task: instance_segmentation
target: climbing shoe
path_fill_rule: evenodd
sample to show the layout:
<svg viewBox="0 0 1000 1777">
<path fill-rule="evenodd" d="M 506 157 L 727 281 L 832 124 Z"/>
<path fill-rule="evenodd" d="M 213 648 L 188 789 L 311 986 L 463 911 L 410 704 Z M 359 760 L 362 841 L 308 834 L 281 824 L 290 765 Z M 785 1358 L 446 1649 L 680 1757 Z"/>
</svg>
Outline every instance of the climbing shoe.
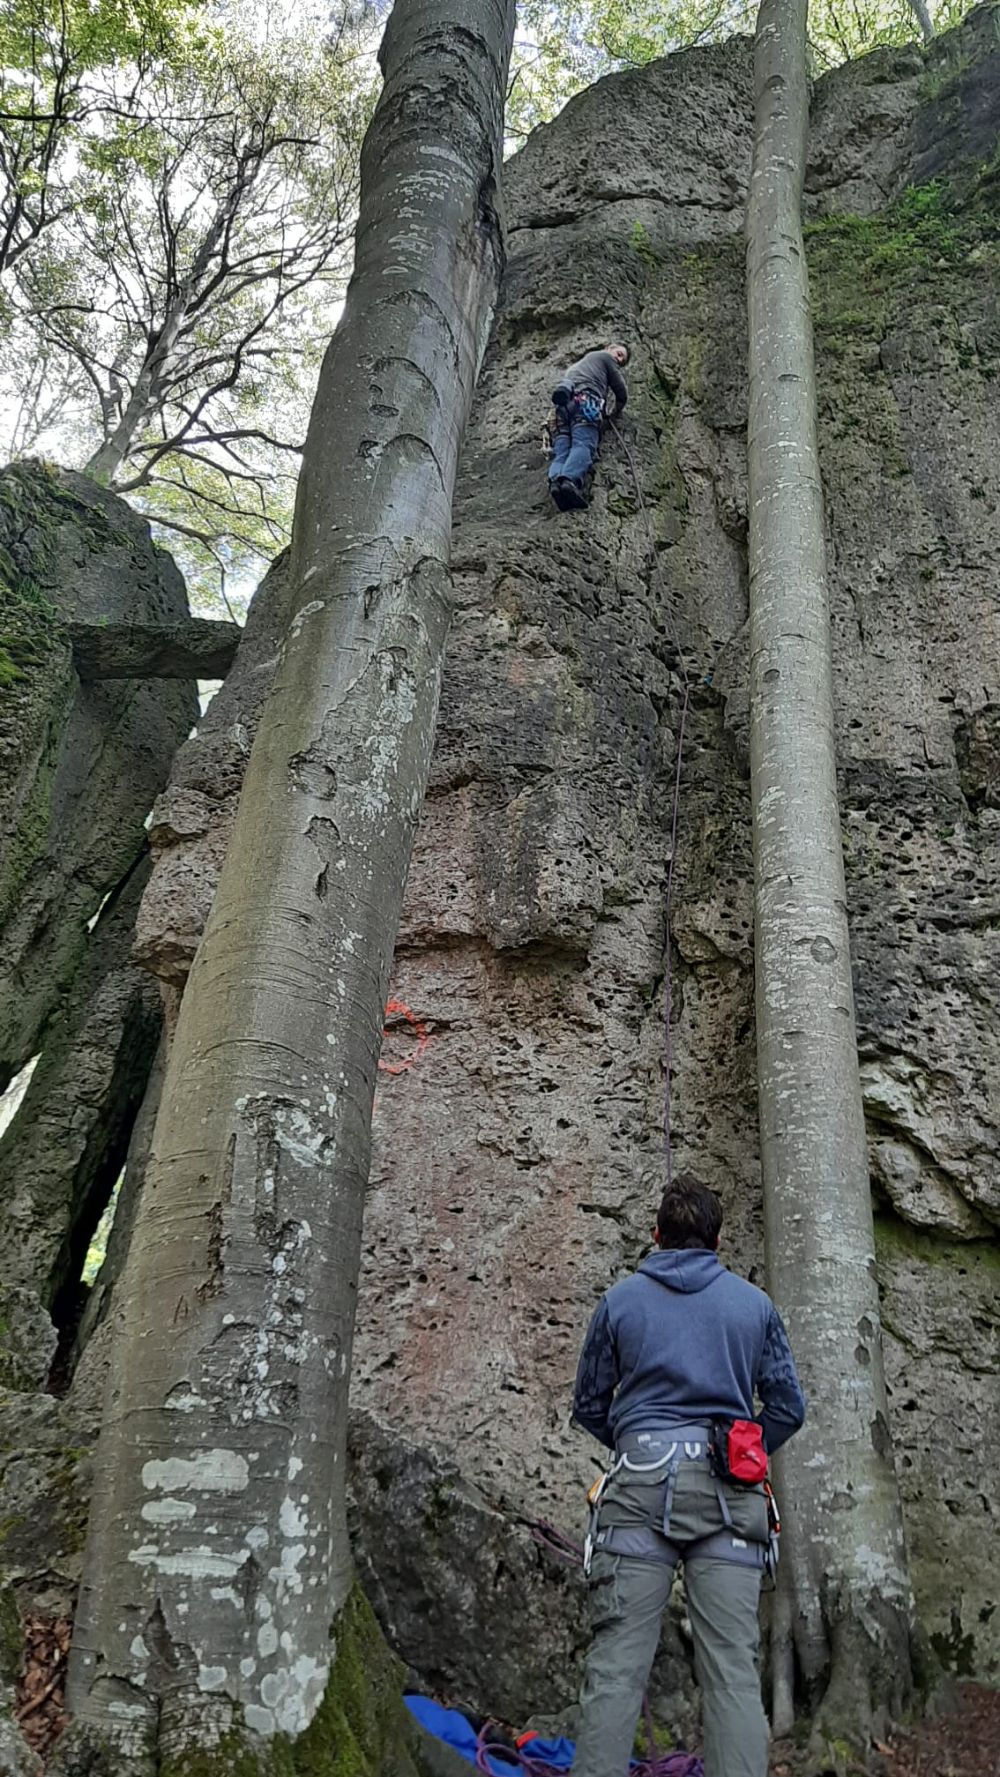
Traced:
<svg viewBox="0 0 1000 1777">
<path fill-rule="evenodd" d="M 570 479 L 562 478 L 551 482 L 551 492 L 554 503 L 561 511 L 583 509 L 589 504 L 581 487 Z"/>
</svg>

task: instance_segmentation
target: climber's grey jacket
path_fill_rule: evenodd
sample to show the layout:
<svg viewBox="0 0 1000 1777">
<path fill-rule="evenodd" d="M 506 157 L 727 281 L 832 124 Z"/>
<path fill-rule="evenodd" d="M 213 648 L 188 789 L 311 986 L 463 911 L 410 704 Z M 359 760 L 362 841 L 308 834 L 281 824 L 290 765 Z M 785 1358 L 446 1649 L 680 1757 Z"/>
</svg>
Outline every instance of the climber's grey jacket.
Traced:
<svg viewBox="0 0 1000 1777">
<path fill-rule="evenodd" d="M 575 393 L 592 394 L 603 404 L 609 388 L 614 395 L 619 410 L 624 406 L 628 397 L 628 389 L 618 364 L 607 350 L 592 350 L 568 368 L 560 380 L 561 385 L 568 385 Z"/>
</svg>

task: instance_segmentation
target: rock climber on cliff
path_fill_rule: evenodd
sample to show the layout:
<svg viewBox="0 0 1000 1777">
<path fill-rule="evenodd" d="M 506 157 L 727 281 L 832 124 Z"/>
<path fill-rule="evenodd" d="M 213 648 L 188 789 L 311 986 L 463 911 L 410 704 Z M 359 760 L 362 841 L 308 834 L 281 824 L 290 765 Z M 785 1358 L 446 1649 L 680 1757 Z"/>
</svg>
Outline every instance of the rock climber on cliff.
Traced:
<svg viewBox="0 0 1000 1777">
<path fill-rule="evenodd" d="M 562 510 L 584 507 L 588 504 L 585 485 L 599 447 L 601 426 L 608 413 L 608 394 L 614 397 L 615 412 L 620 412 L 628 398 L 628 388 L 620 369 L 629 362 L 629 348 L 623 344 L 611 344 L 605 349 L 592 349 L 566 370 L 551 395 L 555 418 L 551 426 L 552 456 L 548 471 L 549 488 L 555 503 Z"/>
<path fill-rule="evenodd" d="M 679 1174 L 662 1197 L 654 1237 L 658 1250 L 606 1293 L 593 1316 L 580 1357 L 573 1419 L 616 1453 L 612 1465 L 593 1491 L 588 1546 L 594 1631 L 583 1683 L 574 1777 L 626 1777 L 643 1697 L 676 1567 L 683 1562 L 696 1672 L 702 1694 L 706 1777 L 767 1777 L 768 1737 L 757 1666 L 759 1591 L 772 1540 L 769 1497 L 764 1486 L 767 1459 L 802 1426 L 806 1406 L 782 1320 L 767 1295 L 723 1267 L 717 1255 L 722 1216 L 719 1198 L 690 1174 Z M 754 1419 L 755 1395 L 763 1410 Z"/>
</svg>

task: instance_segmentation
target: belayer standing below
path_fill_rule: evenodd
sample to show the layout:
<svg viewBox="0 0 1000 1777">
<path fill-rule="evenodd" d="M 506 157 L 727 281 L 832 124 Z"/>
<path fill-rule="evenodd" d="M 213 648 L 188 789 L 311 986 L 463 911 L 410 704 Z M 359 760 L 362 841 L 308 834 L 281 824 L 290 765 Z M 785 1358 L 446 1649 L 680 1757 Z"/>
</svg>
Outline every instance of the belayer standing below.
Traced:
<svg viewBox="0 0 1000 1777">
<path fill-rule="evenodd" d="M 706 1777 L 767 1777 L 768 1735 L 757 1666 L 759 1593 L 770 1542 L 769 1500 L 763 1484 L 767 1459 L 802 1426 L 806 1406 L 782 1320 L 767 1295 L 724 1268 L 716 1254 L 723 1215 L 717 1196 L 690 1174 L 680 1174 L 662 1197 L 654 1238 L 659 1250 L 606 1293 L 593 1316 L 580 1357 L 573 1419 L 615 1451 L 615 1461 L 595 1490 L 589 1543 L 593 1633 L 583 1681 L 574 1777 L 626 1777 L 642 1702 L 676 1568 L 682 1561 L 697 1677 L 702 1695 Z M 754 1420 L 755 1395 L 763 1408 Z"/>
<path fill-rule="evenodd" d="M 587 502 L 584 486 L 599 447 L 601 426 L 606 413 L 609 390 L 614 397 L 617 413 L 627 403 L 628 389 L 620 370 L 629 360 L 629 348 L 623 344 L 613 344 L 605 349 L 591 350 L 567 369 L 551 396 L 556 418 L 552 442 L 552 457 L 548 471 L 549 488 L 555 502 L 561 509 L 585 507 Z"/>
</svg>

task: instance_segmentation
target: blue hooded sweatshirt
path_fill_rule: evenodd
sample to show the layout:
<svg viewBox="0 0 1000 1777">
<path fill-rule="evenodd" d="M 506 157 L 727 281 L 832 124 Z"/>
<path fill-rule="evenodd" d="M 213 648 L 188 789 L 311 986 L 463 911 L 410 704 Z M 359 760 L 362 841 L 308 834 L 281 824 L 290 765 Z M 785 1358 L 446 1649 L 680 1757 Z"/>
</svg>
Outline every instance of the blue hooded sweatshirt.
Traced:
<svg viewBox="0 0 1000 1777">
<path fill-rule="evenodd" d="M 773 1453 L 802 1426 L 806 1404 L 783 1323 L 768 1295 L 724 1268 L 713 1250 L 672 1248 L 649 1255 L 634 1274 L 614 1285 L 603 1297 L 591 1321 L 579 1362 L 573 1419 L 609 1447 L 624 1434 L 723 1418 L 752 1419 L 757 1395 L 763 1409 L 758 1416 L 768 1453 Z"/>
</svg>

